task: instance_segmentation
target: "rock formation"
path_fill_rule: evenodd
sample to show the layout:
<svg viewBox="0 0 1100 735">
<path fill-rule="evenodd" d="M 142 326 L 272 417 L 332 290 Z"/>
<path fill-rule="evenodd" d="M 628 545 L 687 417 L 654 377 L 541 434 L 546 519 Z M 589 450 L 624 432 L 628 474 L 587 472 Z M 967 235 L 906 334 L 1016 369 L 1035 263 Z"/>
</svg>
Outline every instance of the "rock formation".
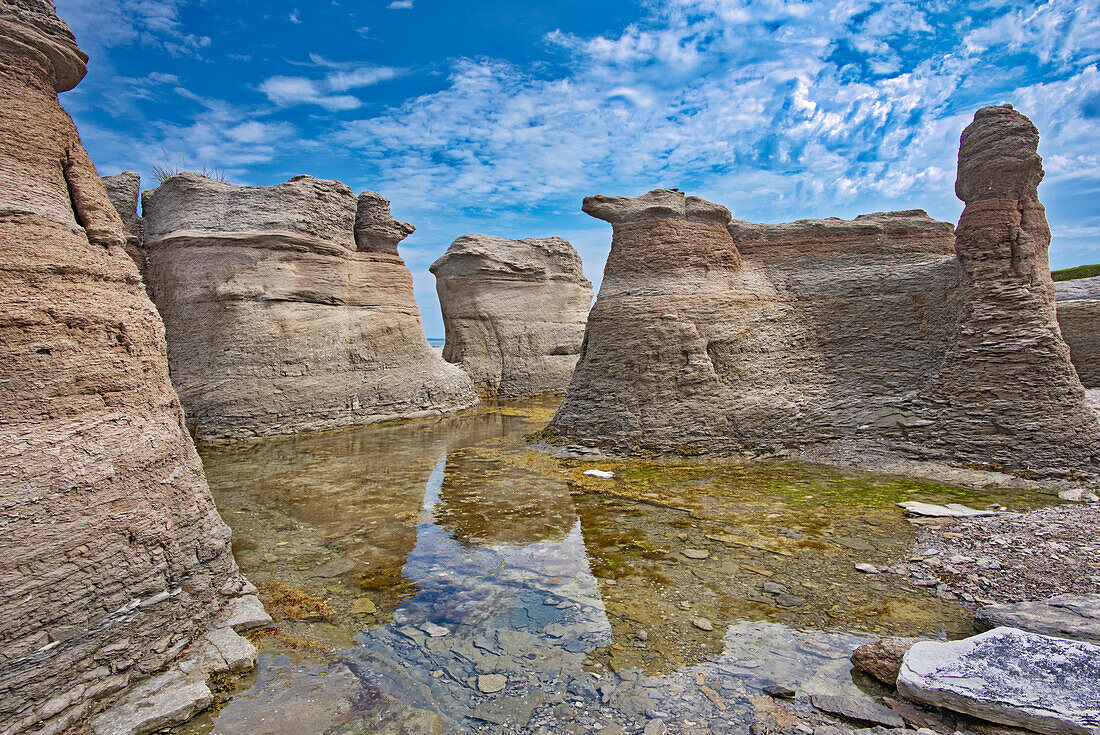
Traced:
<svg viewBox="0 0 1100 735">
<path fill-rule="evenodd" d="M 86 58 L 48 0 L 0 0 L 0 264 L 0 733 L 78 731 L 75 723 L 129 686 L 163 669 L 195 641 L 182 682 L 196 691 L 205 688 L 206 670 L 228 666 L 209 650 L 205 632 L 225 622 L 248 587 L 230 554 L 230 531 L 217 514 L 169 378 L 163 327 L 125 248 L 122 225 L 69 117 L 55 95 L 76 85 L 84 74 Z M 225 647 L 235 647 L 233 666 L 248 665 L 251 645 L 226 628 L 211 634 Z"/>
<path fill-rule="evenodd" d="M 144 273 L 145 257 L 142 247 L 142 231 L 141 218 L 136 214 L 140 190 L 140 175 L 136 172 L 128 171 L 115 175 L 101 177 L 111 203 L 121 217 L 126 241 L 125 247 L 127 252 L 135 262 L 140 273 Z"/>
<path fill-rule="evenodd" d="M 581 260 L 569 243 L 559 238 L 516 240 L 475 234 L 458 238 L 430 268 L 436 279 L 446 332 L 445 360 L 460 365 L 471 377 L 478 391 L 489 397 L 514 397 L 564 393 L 578 358 L 592 296 L 592 285 L 584 278 Z"/>
<path fill-rule="evenodd" d="M 957 227 L 955 249 L 962 270 L 961 311 L 937 374 L 912 403 L 927 422 L 911 428 L 901 440 L 912 450 L 933 457 L 1033 472 L 1100 471 L 1100 422 L 1086 403 L 1084 390 L 1071 362 L 1055 316 L 1055 290 L 1048 264 L 1050 232 L 1036 189 L 1044 175 L 1037 149 L 1040 135 L 1030 120 L 1009 105 L 981 108 L 961 135 L 956 193 L 966 204 Z"/>
<path fill-rule="evenodd" d="M 457 410 L 477 402 L 467 374 L 437 357 L 427 344 L 414 298 L 411 275 L 396 251 L 396 244 L 414 229 L 390 216 L 387 200 L 369 191 L 356 200 L 347 186 L 302 175 L 271 187 L 240 187 L 185 172 L 143 195 L 144 244 L 148 254 L 147 280 L 166 326 L 171 372 L 192 429 L 203 439 L 227 439 L 322 431 Z"/>
<path fill-rule="evenodd" d="M 615 448 L 780 454 L 818 461 L 897 469 L 897 461 L 930 460 L 1047 476 L 1100 472 L 1100 424 L 1089 409 L 1054 319 L 1053 288 L 1045 256 L 1049 235 L 1035 188 L 1042 175 L 1034 126 L 1012 108 L 984 108 L 962 137 L 958 193 L 968 204 L 957 233 L 918 210 L 765 226 L 733 221 L 725 208 L 672 190 L 657 190 L 636 198 L 588 197 L 583 211 L 613 224 L 613 241 L 600 293 L 588 321 L 581 359 L 550 430 L 571 439 Z"/>
<path fill-rule="evenodd" d="M 1070 349 L 1070 357 L 1082 383 L 1087 388 L 1100 388 L 1100 276 L 1056 283 L 1056 312 L 1062 336 Z"/>
</svg>

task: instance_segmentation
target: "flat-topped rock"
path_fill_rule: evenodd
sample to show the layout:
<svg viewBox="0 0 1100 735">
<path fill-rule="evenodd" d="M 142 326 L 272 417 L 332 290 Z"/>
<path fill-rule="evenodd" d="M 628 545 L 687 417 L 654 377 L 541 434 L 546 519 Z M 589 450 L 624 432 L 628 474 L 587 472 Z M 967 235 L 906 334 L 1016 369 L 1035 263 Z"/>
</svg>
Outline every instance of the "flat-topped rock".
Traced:
<svg viewBox="0 0 1100 735">
<path fill-rule="evenodd" d="M 214 625 L 231 599 L 248 588 L 231 554 L 230 531 L 216 512 L 195 447 L 185 430 L 179 401 L 170 383 L 163 326 L 128 252 L 122 221 L 56 94 L 81 80 L 86 58 L 48 0 L 0 0 L 0 245 L 0 621 L 0 733 L 81 733 L 80 723 L 143 678 L 159 674 Z M 205 688 L 205 671 L 196 671 L 195 695 Z M 190 700 L 195 708 L 210 700 L 208 692 Z"/>
<path fill-rule="evenodd" d="M 1100 731 L 1100 647 L 1088 643 L 1040 635 L 1007 627 L 1001 627 L 964 640 L 947 642 L 919 642 L 905 654 L 897 682 L 898 691 L 905 697 L 931 705 L 943 707 L 994 722 L 1021 727 L 1052 735 L 1097 735 Z"/>
<path fill-rule="evenodd" d="M 1100 276 L 1055 282 L 1056 296 L 1057 302 L 1087 299 L 1095 300 L 1100 299 Z"/>
<path fill-rule="evenodd" d="M 194 433 L 204 439 L 229 439 L 325 431 L 393 419 L 438 414 L 471 406 L 478 400 L 467 375 L 435 354 L 425 340 L 409 271 L 396 251 L 396 243 L 414 228 L 391 217 L 387 200 L 370 191 L 356 199 L 346 185 L 302 175 L 271 187 L 240 187 L 193 174 L 180 174 L 143 196 L 145 245 L 149 261 L 147 279 L 166 326 L 172 377 Z"/>
<path fill-rule="evenodd" d="M 486 396 L 511 397 L 564 393 L 576 364 L 592 299 L 592 286 L 584 277 L 580 258 L 568 242 L 559 238 L 510 239 L 477 234 L 459 237 L 430 268 L 435 277 L 447 336 L 443 358 L 462 367 L 472 378 L 477 389 Z"/>
<path fill-rule="evenodd" d="M 1100 644 L 1100 594 L 1089 594 L 1081 595 L 1063 594 L 1043 600 L 1004 604 L 987 605 L 978 609 L 974 615 L 975 625 L 981 629 L 989 629 L 1003 626 L 1017 628 L 1045 635 L 1069 638 Z"/>
<path fill-rule="evenodd" d="M 1075 280 L 1056 282 L 1056 314 L 1062 337 L 1069 347 L 1071 360 L 1083 385 L 1087 388 L 1100 388 L 1100 276 Z"/>
</svg>

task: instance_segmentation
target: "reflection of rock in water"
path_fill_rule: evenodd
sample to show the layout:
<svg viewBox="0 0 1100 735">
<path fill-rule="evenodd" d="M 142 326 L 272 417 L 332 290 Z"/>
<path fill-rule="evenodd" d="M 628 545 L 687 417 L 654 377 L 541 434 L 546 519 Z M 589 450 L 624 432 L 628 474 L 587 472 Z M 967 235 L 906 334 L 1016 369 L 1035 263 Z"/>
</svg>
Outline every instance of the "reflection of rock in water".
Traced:
<svg viewBox="0 0 1100 735">
<path fill-rule="evenodd" d="M 559 540 L 573 528 L 576 514 L 565 480 L 519 467 L 483 450 L 465 449 L 448 455 L 438 502 L 434 508 L 435 522 L 466 546 L 480 546 L 500 544 L 529 544 L 545 539 Z"/>
<path fill-rule="evenodd" d="M 217 503 L 234 530 L 234 545 L 242 563 L 269 598 L 303 593 L 327 602 L 333 613 L 324 620 L 282 621 L 281 629 L 295 636 L 322 640 L 327 647 L 348 645 L 364 623 L 378 619 L 363 617 L 372 606 L 383 614 L 416 589 L 401 571 L 416 542 L 416 528 L 422 512 L 424 489 L 441 457 L 451 449 L 524 429 L 524 415 L 503 416 L 499 413 L 476 414 L 324 435 L 267 441 L 261 444 L 208 447 L 203 459 Z"/>
</svg>

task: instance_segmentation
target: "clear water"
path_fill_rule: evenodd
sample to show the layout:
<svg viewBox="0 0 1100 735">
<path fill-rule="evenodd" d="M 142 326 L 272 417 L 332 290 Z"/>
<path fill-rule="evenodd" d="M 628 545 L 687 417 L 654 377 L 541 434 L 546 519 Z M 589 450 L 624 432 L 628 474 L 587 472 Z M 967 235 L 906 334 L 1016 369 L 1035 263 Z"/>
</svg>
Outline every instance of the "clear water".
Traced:
<svg viewBox="0 0 1100 735">
<path fill-rule="evenodd" d="M 846 475 L 830 469 L 773 464 L 734 465 L 697 460 L 585 460 L 531 449 L 525 435 L 544 427 L 555 407 L 549 400 L 487 406 L 460 416 L 333 434 L 203 450 L 204 465 L 220 511 L 233 530 L 236 557 L 276 618 L 275 627 L 253 635 L 261 654 L 257 671 L 237 681 L 223 681 L 222 703 L 180 731 L 242 735 L 327 733 L 594 732 L 612 723 L 637 732 L 649 716 L 666 718 L 675 733 L 703 725 L 715 732 L 747 732 L 762 686 L 779 683 L 797 688 L 800 702 L 813 693 L 851 693 L 874 686 L 851 672 L 847 659 L 854 646 L 878 634 L 960 637 L 971 632 L 967 610 L 893 574 L 865 575 L 852 568 L 861 561 L 884 566 L 902 559 L 915 534 L 894 503 L 907 499 L 1030 507 L 1036 498 L 975 493 L 906 479 Z M 615 472 L 610 481 L 582 474 L 593 468 Z"/>
</svg>

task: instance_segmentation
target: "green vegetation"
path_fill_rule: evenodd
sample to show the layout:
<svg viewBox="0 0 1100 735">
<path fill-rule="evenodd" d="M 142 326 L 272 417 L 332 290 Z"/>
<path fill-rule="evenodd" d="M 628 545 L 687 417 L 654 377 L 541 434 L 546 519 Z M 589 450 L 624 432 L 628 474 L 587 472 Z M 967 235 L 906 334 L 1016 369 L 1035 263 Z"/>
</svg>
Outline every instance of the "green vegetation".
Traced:
<svg viewBox="0 0 1100 735">
<path fill-rule="evenodd" d="M 1052 276 L 1054 281 L 1066 281 L 1092 277 L 1100 276 L 1100 264 L 1093 264 L 1089 265 L 1082 265 L 1062 270 L 1052 271 Z"/>
<path fill-rule="evenodd" d="M 162 147 L 162 152 L 164 156 L 164 165 L 156 164 L 151 167 L 152 174 L 158 185 L 165 183 L 168 179 L 176 175 L 190 171 L 199 174 L 215 181 L 226 182 L 227 178 L 222 170 L 218 168 L 208 168 L 204 166 L 199 170 L 188 170 L 186 159 L 181 155 L 179 165 L 174 164 L 169 161 L 166 151 Z"/>
</svg>

